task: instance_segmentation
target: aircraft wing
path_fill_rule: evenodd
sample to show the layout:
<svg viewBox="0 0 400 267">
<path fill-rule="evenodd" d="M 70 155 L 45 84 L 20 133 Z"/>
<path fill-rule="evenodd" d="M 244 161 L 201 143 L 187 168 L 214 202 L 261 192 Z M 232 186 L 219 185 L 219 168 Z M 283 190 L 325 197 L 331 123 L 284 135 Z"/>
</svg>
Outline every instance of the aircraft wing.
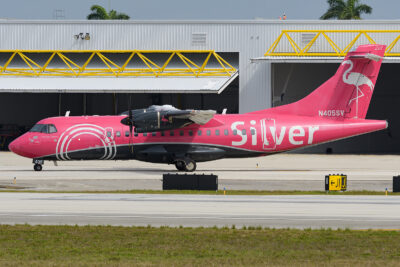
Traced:
<svg viewBox="0 0 400 267">
<path fill-rule="evenodd" d="M 184 127 L 194 123 L 201 125 L 208 123 L 217 112 L 213 110 L 181 110 L 169 105 L 158 106 L 154 105 L 146 109 L 133 110 L 130 112 L 125 112 L 120 115 L 129 115 L 122 119 L 121 123 L 125 125 L 131 125 L 135 127 L 135 132 L 141 133 L 176 129 Z"/>
<path fill-rule="evenodd" d="M 179 119 L 187 119 L 191 121 L 196 124 L 203 125 L 210 121 L 216 113 L 216 111 L 212 110 L 177 110 L 175 111 L 170 111 L 164 114 L 164 117 L 169 119 L 167 120 L 173 120 L 174 118 Z"/>
</svg>

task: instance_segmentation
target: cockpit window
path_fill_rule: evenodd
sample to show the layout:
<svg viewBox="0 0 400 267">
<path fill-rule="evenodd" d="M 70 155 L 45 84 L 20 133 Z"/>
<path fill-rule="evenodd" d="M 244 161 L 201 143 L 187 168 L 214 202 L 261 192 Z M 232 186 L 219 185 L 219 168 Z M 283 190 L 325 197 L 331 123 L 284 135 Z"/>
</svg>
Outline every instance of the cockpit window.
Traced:
<svg viewBox="0 0 400 267">
<path fill-rule="evenodd" d="M 49 133 L 56 133 L 57 131 L 56 127 L 52 124 L 37 124 L 33 126 L 29 132 Z"/>
<path fill-rule="evenodd" d="M 41 124 L 37 124 L 33 126 L 29 132 L 41 132 L 43 127 L 44 126 L 46 125 Z"/>
<path fill-rule="evenodd" d="M 56 133 L 57 131 L 56 127 L 52 124 L 50 124 L 49 123 L 48 128 L 49 133 Z"/>
</svg>

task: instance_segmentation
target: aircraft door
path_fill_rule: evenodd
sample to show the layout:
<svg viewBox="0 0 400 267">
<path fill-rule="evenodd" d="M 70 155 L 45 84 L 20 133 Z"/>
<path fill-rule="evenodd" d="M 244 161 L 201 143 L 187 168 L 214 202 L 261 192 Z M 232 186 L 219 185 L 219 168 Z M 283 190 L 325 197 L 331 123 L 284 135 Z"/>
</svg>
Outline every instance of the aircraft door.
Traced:
<svg viewBox="0 0 400 267">
<path fill-rule="evenodd" d="M 276 141 L 275 143 L 276 137 L 276 126 L 275 119 L 267 118 L 260 120 L 261 133 L 262 147 L 263 150 L 272 150 L 276 149 Z"/>
<path fill-rule="evenodd" d="M 104 139 L 106 142 L 107 143 L 114 141 L 114 129 L 110 127 L 106 127 L 105 130 L 105 134 Z"/>
</svg>

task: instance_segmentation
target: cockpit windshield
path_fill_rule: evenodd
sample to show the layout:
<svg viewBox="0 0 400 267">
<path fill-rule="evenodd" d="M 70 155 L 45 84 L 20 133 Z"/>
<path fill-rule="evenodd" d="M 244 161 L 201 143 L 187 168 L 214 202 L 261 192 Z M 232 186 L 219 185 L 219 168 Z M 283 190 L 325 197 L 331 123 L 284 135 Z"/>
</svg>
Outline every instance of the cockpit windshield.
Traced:
<svg viewBox="0 0 400 267">
<path fill-rule="evenodd" d="M 33 126 L 29 132 L 49 133 L 56 133 L 57 131 L 56 127 L 52 124 L 37 124 Z"/>
</svg>

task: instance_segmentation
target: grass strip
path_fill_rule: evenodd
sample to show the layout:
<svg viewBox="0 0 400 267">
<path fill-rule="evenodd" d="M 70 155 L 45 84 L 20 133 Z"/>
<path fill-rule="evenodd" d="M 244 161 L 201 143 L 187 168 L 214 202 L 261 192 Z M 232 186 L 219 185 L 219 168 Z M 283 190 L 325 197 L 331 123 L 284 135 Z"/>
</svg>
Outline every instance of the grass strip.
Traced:
<svg viewBox="0 0 400 267">
<path fill-rule="evenodd" d="M 343 191 L 345 192 L 337 191 L 328 191 L 330 192 L 322 191 L 286 191 L 278 190 L 274 191 L 260 190 L 228 190 L 224 192 L 223 190 L 213 191 L 187 190 L 122 190 L 88 191 L 63 191 L 41 190 L 16 190 L 7 189 L 3 190 L 0 190 L 0 193 L 3 192 L 47 193 L 90 193 L 99 194 L 104 193 L 111 194 L 193 194 L 216 195 L 281 195 L 385 195 L 385 191 Z M 400 192 L 388 192 L 388 195 L 400 196 Z"/>
<path fill-rule="evenodd" d="M 1 225 L 0 230 L 0 265 L 19 266 L 113 266 L 150 265 L 197 266 L 214 265 L 230 266 L 235 265 L 258 266 L 262 265 L 283 266 L 371 266 L 379 265 L 394 266 L 400 262 L 400 231 L 386 231 L 320 230 L 264 229 L 251 227 L 243 229 L 227 228 L 174 228 L 90 226 L 57 226 Z"/>
</svg>

